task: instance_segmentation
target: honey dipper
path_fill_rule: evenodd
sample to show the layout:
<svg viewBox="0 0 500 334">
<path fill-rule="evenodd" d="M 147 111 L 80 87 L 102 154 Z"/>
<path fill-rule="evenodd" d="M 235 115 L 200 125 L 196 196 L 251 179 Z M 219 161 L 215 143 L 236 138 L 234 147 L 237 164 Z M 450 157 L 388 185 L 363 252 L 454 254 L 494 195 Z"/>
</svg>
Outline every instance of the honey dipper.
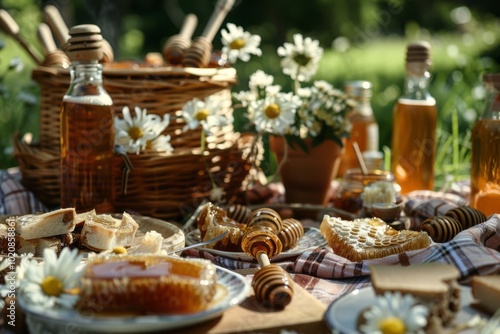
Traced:
<svg viewBox="0 0 500 334">
<path fill-rule="evenodd" d="M 176 65 L 178 64 L 182 64 L 184 56 L 185 51 L 190 47 L 191 43 L 191 38 L 197 24 L 197 19 L 196 15 L 192 14 L 188 14 L 185 18 L 179 34 L 174 35 L 169 38 L 164 45 L 162 52 L 164 58 L 168 63 Z"/>
<path fill-rule="evenodd" d="M 278 235 L 283 247 L 283 250 L 287 250 L 295 246 L 297 242 L 304 234 L 304 228 L 302 223 L 298 220 L 291 218 L 283 220 L 282 228 Z"/>
<path fill-rule="evenodd" d="M 234 3 L 234 0 L 219 0 L 216 5 L 214 11 L 201 36 L 198 37 L 193 40 L 191 46 L 185 51 L 183 63 L 184 67 L 205 67 L 209 64 L 212 48 L 212 41 L 221 25 L 228 12 L 232 7 Z"/>
<path fill-rule="evenodd" d="M 65 45 L 70 37 L 68 31 L 69 30 L 64 21 L 59 11 L 54 5 L 48 5 L 43 8 L 45 20 L 54 34 L 55 37 L 59 43 L 61 47 Z"/>
<path fill-rule="evenodd" d="M 44 13 L 45 19 L 55 36 L 61 46 L 62 49 L 65 50 L 67 46 L 68 41 L 70 37 L 69 33 L 69 29 L 63 19 L 59 11 L 55 6 L 51 5 L 44 6 Z M 110 63 L 114 61 L 114 53 L 112 47 L 108 41 L 102 38 L 101 42 L 101 46 L 103 54 L 101 60 L 102 63 Z"/>
<path fill-rule="evenodd" d="M 38 50 L 29 45 L 26 41 L 20 34 L 20 30 L 19 26 L 8 12 L 4 9 L 0 9 L 0 25 L 2 29 L 6 33 L 12 37 L 24 48 L 34 61 L 38 65 L 42 63 L 43 58 Z"/>
<path fill-rule="evenodd" d="M 248 226 L 244 234 L 241 245 L 244 252 L 257 260 L 261 268 L 255 275 L 252 281 L 252 286 L 254 290 L 256 298 L 261 302 L 269 303 L 273 306 L 282 308 L 289 304 L 293 296 L 292 280 L 287 272 L 282 268 L 274 264 L 270 264 L 270 259 L 277 255 L 281 252 L 282 246 L 281 242 L 277 235 L 281 231 L 282 223 L 280 216 L 272 209 L 265 208 L 254 210 L 251 214 L 248 220 Z"/>
<path fill-rule="evenodd" d="M 68 68 L 71 62 L 68 57 L 66 53 L 59 49 L 57 47 L 52 35 L 50 28 L 46 23 L 43 22 L 38 25 L 37 34 L 44 50 L 45 58 L 42 64 L 44 66 L 50 66 Z"/>
</svg>

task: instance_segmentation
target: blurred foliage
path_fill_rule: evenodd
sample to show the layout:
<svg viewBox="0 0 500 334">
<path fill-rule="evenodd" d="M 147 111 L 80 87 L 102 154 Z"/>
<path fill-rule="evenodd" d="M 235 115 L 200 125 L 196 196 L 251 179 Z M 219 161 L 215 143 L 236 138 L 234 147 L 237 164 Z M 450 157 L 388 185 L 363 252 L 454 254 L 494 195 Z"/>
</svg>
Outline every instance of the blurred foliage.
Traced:
<svg viewBox="0 0 500 334">
<path fill-rule="evenodd" d="M 482 72 L 499 72 L 500 56 L 500 8 L 495 2 L 486 0 L 457 2 L 452 0 L 435 1 L 429 0 L 356 0 L 346 1 L 324 0 L 307 1 L 295 0 L 236 0 L 235 4 L 225 22 L 232 22 L 261 37 L 264 57 L 235 65 L 241 82 L 234 87 L 235 91 L 245 89 L 250 74 L 260 69 L 281 78 L 276 72 L 280 70 L 276 48 L 291 39 L 291 35 L 298 32 L 319 40 L 326 51 L 317 78 L 326 80 L 341 88 L 346 81 L 364 79 L 374 83 L 372 104 L 380 129 L 380 149 L 390 147 L 392 108 L 401 92 L 405 74 L 404 61 L 406 44 L 416 38 L 431 41 L 433 59 L 431 93 L 437 100 L 439 113 L 439 150 L 436 162 L 438 175 L 446 173 L 461 177 L 468 176 L 469 132 L 483 106 L 484 94 L 481 83 Z M 0 7 L 8 10 L 22 28 L 22 35 L 38 47 L 35 30 L 42 17 L 40 9 L 47 4 L 53 4 L 60 10 L 68 26 L 85 23 L 93 23 L 101 26 L 104 37 L 113 45 L 117 59 L 142 59 L 147 52 L 160 52 L 163 44 L 169 36 L 178 33 L 186 14 L 193 13 L 198 16 L 198 26 L 194 35 L 200 35 L 209 19 L 217 0 L 76 0 L 69 1 L 51 0 L 0 0 Z M 0 33 L 0 40 L 6 44 L 0 51 L 0 73 L 3 85 L 13 89 L 33 91 L 28 69 L 34 64 L 11 39 Z M 28 128 L 36 134 L 37 120 L 31 107 L 17 106 L 15 114 L 24 121 L 0 126 L 2 137 L 0 144 L 0 168 L 13 165 L 14 161 L 8 157 L 9 147 L 5 142 L 13 131 L 25 132 Z M 16 55 L 26 62 L 26 69 L 17 75 L 6 76 L 8 63 Z M 213 40 L 214 49 L 221 48 L 220 35 Z M 3 106 L 10 103 L 4 99 Z"/>
</svg>

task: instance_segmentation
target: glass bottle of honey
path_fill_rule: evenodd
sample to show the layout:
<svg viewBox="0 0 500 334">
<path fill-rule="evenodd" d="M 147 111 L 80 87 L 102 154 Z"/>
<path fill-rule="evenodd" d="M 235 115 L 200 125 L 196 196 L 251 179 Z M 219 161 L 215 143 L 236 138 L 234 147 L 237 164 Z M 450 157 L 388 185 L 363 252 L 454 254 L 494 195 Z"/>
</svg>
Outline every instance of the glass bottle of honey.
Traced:
<svg viewBox="0 0 500 334">
<path fill-rule="evenodd" d="M 432 190 L 434 186 L 434 164 L 436 148 L 436 138 L 437 112 L 435 99 L 429 94 L 428 87 L 430 77 L 429 70 L 431 64 L 430 53 L 430 45 L 426 42 L 417 42 L 407 45 L 406 62 L 407 76 L 405 82 L 404 93 L 398 100 L 393 112 L 392 138 L 391 143 L 392 155 L 391 168 L 397 182 L 401 187 L 401 193 L 406 194 L 414 190 Z"/>
<path fill-rule="evenodd" d="M 113 176 L 114 118 L 111 97 L 102 86 L 102 66 L 98 61 L 103 58 L 101 48 L 102 38 L 99 27 L 92 25 L 79 25 L 69 29 L 69 38 L 66 50 L 72 62 L 70 70 L 71 78 L 69 89 L 63 98 L 60 117 L 61 165 L 61 207 L 73 207 L 79 212 L 95 209 L 97 213 L 113 213 L 112 193 L 113 189 Z"/>
<path fill-rule="evenodd" d="M 352 125 L 350 136 L 347 140 L 345 146 L 345 151 L 342 157 L 337 176 L 341 177 L 349 169 L 358 168 L 359 164 L 354 150 L 352 146 L 352 142 L 357 142 L 361 152 L 377 152 L 379 144 L 379 128 L 373 113 L 373 110 L 371 105 L 372 85 L 369 81 L 353 81 L 346 83 L 344 90 L 349 97 L 357 102 L 357 105 L 348 115 Z"/>
<path fill-rule="evenodd" d="M 490 92 L 483 114 L 475 124 L 472 130 L 471 174 L 471 191 L 470 206 L 479 210 L 488 216 L 495 213 L 500 213 L 500 74 L 485 74 L 483 77 L 484 86 Z"/>
</svg>

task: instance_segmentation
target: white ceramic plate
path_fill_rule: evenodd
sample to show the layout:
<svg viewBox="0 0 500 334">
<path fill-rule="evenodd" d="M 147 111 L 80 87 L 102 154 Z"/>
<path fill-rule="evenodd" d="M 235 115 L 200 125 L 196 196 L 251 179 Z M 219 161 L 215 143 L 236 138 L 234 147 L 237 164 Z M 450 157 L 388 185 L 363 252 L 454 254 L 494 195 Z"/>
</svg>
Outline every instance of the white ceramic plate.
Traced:
<svg viewBox="0 0 500 334">
<path fill-rule="evenodd" d="M 276 261 L 298 256 L 303 252 L 307 250 L 326 245 L 326 241 L 317 228 L 309 227 L 304 227 L 304 235 L 300 238 L 295 247 L 286 251 L 282 252 L 270 260 L 272 261 Z M 243 252 L 229 252 L 203 247 L 197 247 L 197 249 L 206 251 L 214 255 L 221 256 L 232 259 L 244 261 L 250 261 L 254 260 Z M 186 235 L 186 244 L 189 245 L 197 243 L 201 241 L 201 237 L 199 229 L 197 229 L 190 232 Z"/>
<path fill-rule="evenodd" d="M 249 282 L 241 275 L 217 266 L 217 277 L 218 289 L 214 304 L 204 311 L 186 315 L 166 315 L 106 317 L 83 315 L 75 310 L 63 310 L 47 309 L 39 306 L 27 305 L 23 300 L 20 294 L 19 304 L 26 314 L 28 323 L 32 333 L 141 333 L 185 327 L 217 317 L 226 310 L 241 303 L 247 296 L 251 288 Z"/>
<path fill-rule="evenodd" d="M 327 325 L 331 330 L 341 334 L 352 334 L 359 333 L 356 329 L 357 318 L 360 312 L 368 307 L 373 305 L 375 301 L 374 289 L 370 286 L 363 288 L 354 290 L 344 295 L 330 304 L 325 314 L 325 321 Z M 467 322 L 474 316 L 479 314 L 484 317 L 485 315 L 474 309 L 470 305 L 474 300 L 472 296 L 470 287 L 461 286 L 461 309 L 458 313 L 455 319 L 456 324 Z M 459 333 L 476 333 L 477 329 L 463 330 Z"/>
</svg>

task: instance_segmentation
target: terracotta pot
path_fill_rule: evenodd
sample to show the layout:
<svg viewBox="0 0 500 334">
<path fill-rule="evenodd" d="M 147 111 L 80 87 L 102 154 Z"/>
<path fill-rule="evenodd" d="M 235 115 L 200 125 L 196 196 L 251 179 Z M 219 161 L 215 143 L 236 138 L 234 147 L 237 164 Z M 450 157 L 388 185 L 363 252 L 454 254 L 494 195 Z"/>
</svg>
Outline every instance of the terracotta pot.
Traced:
<svg viewBox="0 0 500 334">
<path fill-rule="evenodd" d="M 316 146 L 312 147 L 312 140 L 305 139 L 309 150 L 307 153 L 298 146 L 292 148 L 288 146 L 288 151 L 287 156 L 279 171 L 281 179 L 285 189 L 285 198 L 287 203 L 301 203 L 318 204 L 323 205 L 327 203 L 331 181 L 336 177 L 344 148 L 333 141 L 327 140 Z M 286 142 L 283 137 L 275 136 L 270 136 L 270 148 L 277 155 L 278 164 L 281 164 L 284 157 Z"/>
</svg>

